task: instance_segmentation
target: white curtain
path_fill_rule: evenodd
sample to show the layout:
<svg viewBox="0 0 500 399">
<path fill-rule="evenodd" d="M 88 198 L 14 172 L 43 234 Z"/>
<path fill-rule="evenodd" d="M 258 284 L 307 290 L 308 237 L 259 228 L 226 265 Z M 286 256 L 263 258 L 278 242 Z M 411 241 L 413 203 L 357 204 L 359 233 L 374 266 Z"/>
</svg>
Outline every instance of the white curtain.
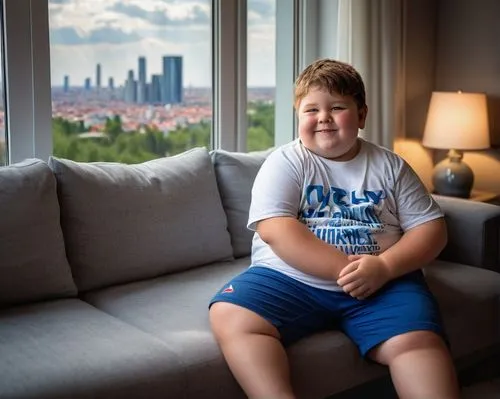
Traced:
<svg viewBox="0 0 500 399">
<path fill-rule="evenodd" d="M 338 0 L 338 25 L 337 58 L 353 65 L 361 74 L 365 82 L 368 108 L 368 117 L 365 129 L 361 132 L 361 136 L 375 143 L 391 149 L 396 138 L 403 136 L 404 114 L 404 0 Z"/>
</svg>

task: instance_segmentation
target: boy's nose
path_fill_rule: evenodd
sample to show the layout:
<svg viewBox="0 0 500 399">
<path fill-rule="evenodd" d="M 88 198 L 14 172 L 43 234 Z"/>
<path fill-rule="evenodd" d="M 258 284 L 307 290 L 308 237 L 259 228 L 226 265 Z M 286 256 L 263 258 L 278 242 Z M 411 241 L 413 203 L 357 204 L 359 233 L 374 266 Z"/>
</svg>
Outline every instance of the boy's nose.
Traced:
<svg viewBox="0 0 500 399">
<path fill-rule="evenodd" d="M 319 119 L 319 122 L 322 123 L 328 123 L 333 121 L 333 119 L 330 113 L 328 112 L 321 112 Z"/>
</svg>

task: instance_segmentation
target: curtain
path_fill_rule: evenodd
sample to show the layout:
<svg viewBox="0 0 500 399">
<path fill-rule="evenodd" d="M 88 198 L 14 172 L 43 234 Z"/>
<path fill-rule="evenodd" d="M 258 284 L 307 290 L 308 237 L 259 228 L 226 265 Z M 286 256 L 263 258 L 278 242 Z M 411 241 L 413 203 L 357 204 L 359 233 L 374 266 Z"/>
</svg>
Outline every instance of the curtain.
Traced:
<svg viewBox="0 0 500 399">
<path fill-rule="evenodd" d="M 353 65 L 360 73 L 364 80 L 366 89 L 368 109 L 368 116 L 366 125 L 359 135 L 370 141 L 393 150 L 394 139 L 403 137 L 404 117 L 404 0 L 338 0 L 338 13 L 337 58 Z"/>
</svg>

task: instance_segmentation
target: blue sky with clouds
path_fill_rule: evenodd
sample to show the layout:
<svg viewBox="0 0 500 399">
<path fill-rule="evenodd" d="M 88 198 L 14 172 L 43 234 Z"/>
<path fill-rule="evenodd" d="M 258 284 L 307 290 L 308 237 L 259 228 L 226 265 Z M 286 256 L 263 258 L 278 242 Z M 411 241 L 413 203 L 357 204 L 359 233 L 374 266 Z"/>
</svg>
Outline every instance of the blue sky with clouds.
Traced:
<svg viewBox="0 0 500 399">
<path fill-rule="evenodd" d="M 52 86 L 62 85 L 64 75 L 69 75 L 71 85 L 82 85 L 85 78 L 90 77 L 94 85 L 96 64 L 101 63 L 103 85 L 111 75 L 118 86 L 123 83 L 131 68 L 137 77 L 137 58 L 144 55 L 147 59 L 147 69 L 148 81 L 152 73 L 161 73 L 161 59 L 163 55 L 182 55 L 184 64 L 184 86 L 209 87 L 211 80 L 211 53 L 210 24 L 211 15 L 210 0 L 49 0 L 49 14 L 51 53 L 51 68 Z M 248 0 L 248 18 L 249 22 L 248 41 L 248 86 L 275 86 L 275 0 Z"/>
</svg>

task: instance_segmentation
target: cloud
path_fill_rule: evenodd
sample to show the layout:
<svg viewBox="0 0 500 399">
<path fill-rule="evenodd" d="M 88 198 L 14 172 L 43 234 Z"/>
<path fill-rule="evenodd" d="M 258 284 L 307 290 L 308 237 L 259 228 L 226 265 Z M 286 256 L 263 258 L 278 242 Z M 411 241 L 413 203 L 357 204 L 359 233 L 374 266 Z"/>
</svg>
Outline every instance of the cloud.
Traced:
<svg viewBox="0 0 500 399">
<path fill-rule="evenodd" d="M 210 44 L 210 36 L 211 34 L 209 25 L 204 29 L 186 31 L 178 29 L 174 29 L 169 31 L 165 29 L 150 29 L 152 30 L 143 29 L 137 32 L 144 38 L 153 39 L 164 43 L 172 43 L 190 45 L 198 43 L 205 43 L 208 47 Z"/>
<path fill-rule="evenodd" d="M 121 30 L 108 27 L 100 28 L 92 31 L 87 35 L 80 35 L 77 30 L 71 27 L 62 27 L 64 28 L 52 29 L 50 32 L 50 39 L 51 45 L 73 45 L 96 44 L 106 43 L 109 44 L 119 44 L 133 42 L 141 40 L 141 37 L 135 33 L 127 33 Z"/>
<path fill-rule="evenodd" d="M 248 2 L 249 13 L 250 12 L 257 14 L 260 18 L 265 19 L 274 19 L 276 10 L 275 9 L 274 3 L 269 0 L 253 0 Z"/>
<path fill-rule="evenodd" d="M 128 5 L 121 3 L 117 3 L 107 9 L 131 17 L 143 19 L 154 25 L 161 26 L 172 26 L 201 25 L 210 24 L 210 17 L 202 7 L 198 5 L 193 5 L 183 17 L 173 18 L 169 15 L 168 9 L 162 10 L 149 11 L 136 5 Z"/>
</svg>

